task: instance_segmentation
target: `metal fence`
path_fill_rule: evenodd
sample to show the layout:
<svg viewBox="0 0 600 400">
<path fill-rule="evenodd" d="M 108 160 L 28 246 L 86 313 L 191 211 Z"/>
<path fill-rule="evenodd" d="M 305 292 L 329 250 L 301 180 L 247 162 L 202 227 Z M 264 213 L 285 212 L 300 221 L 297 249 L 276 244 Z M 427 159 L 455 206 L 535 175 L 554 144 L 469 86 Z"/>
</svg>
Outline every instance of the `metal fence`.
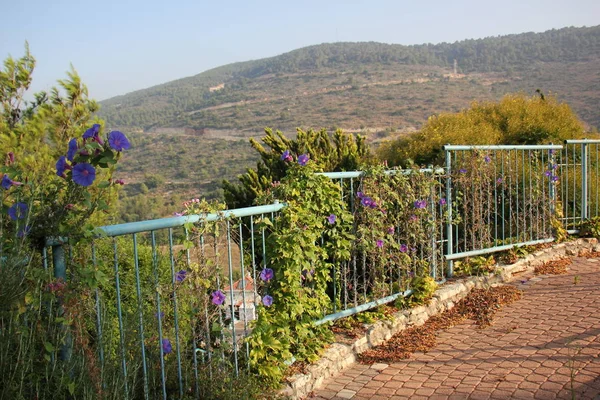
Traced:
<svg viewBox="0 0 600 400">
<path fill-rule="evenodd" d="M 559 195 L 563 208 L 562 222 L 570 233 L 578 232 L 578 226 L 583 220 L 599 216 L 600 202 L 599 182 L 600 178 L 600 140 L 582 139 L 584 140 L 566 140 L 564 148 L 558 159 L 558 163 L 560 176 Z"/>
<path fill-rule="evenodd" d="M 111 376 L 117 381 L 124 397 L 164 398 L 190 395 L 201 398 L 201 383 L 216 379 L 225 371 L 237 374 L 247 366 L 250 349 L 243 338 L 249 334 L 262 297 L 260 273 L 269 265 L 266 244 L 271 224 L 277 224 L 277 215 L 286 205 L 273 204 L 209 214 L 168 218 L 102 227 L 103 235 L 95 240 L 92 249 L 65 248 L 60 242 L 50 242 L 56 277 L 68 280 L 67 263 L 89 263 L 110 279 L 105 280 L 88 301 L 95 314 L 89 328 L 100 361 L 103 380 Z M 572 230 L 584 219 L 598 215 L 599 141 L 568 141 L 565 147 L 557 145 L 531 146 L 445 146 L 446 160 L 445 168 L 412 171 L 392 170 L 387 174 L 412 177 L 426 176 L 428 180 L 420 183 L 423 218 L 414 225 L 403 223 L 393 227 L 394 240 L 412 251 L 411 264 L 402 272 L 394 272 L 395 265 L 385 265 L 389 272 L 386 290 L 377 292 L 369 279 L 369 256 L 355 244 L 350 261 L 336 265 L 331 275 L 334 281 L 330 307 L 316 324 L 322 324 L 393 301 L 410 293 L 410 274 L 418 268 L 427 268 L 430 275 L 440 282 L 452 272 L 452 260 L 510 249 L 515 246 L 553 241 L 550 221 L 560 200 L 564 209 L 563 222 Z M 340 195 L 353 213 L 359 209 L 366 176 L 361 171 L 324 173 L 340 187 Z M 429 239 L 426 243 L 409 243 L 405 234 L 408 229 L 422 229 Z"/>
</svg>

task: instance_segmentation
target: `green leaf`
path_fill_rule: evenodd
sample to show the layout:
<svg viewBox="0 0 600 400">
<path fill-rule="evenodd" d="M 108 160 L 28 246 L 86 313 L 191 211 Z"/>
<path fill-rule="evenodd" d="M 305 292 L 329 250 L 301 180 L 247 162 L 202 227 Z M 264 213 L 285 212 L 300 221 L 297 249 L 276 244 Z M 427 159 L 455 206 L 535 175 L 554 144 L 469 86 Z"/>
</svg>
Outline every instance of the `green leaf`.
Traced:
<svg viewBox="0 0 600 400">
<path fill-rule="evenodd" d="M 44 345 L 47 352 L 50 353 L 54 352 L 56 350 L 52 343 L 48 342 L 44 342 Z"/>
</svg>

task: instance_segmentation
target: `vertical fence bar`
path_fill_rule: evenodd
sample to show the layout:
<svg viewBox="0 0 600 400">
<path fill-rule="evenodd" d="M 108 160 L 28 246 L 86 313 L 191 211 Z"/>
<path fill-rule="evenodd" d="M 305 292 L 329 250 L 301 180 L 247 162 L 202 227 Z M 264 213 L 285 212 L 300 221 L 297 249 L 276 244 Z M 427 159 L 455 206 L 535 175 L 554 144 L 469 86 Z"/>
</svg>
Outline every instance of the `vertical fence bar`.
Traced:
<svg viewBox="0 0 600 400">
<path fill-rule="evenodd" d="M 57 280 L 61 280 L 66 283 L 67 281 L 66 262 L 65 253 L 63 245 L 64 244 L 52 245 L 52 259 L 54 270 L 54 276 Z M 59 356 L 61 360 L 69 360 L 71 356 L 72 346 L 72 339 L 69 333 L 65 330 L 65 344 L 60 348 Z M 63 313 L 59 311 L 61 314 Z"/>
<path fill-rule="evenodd" d="M 113 238 L 113 250 L 115 278 L 116 293 L 117 299 L 117 308 L 119 329 L 120 339 L 121 353 L 122 369 L 124 380 L 125 398 L 129 398 L 128 376 L 127 373 L 126 357 L 125 346 L 124 329 L 122 313 L 121 296 L 120 288 L 119 269 L 118 257 L 117 248 L 117 243 L 115 238 Z"/>
<path fill-rule="evenodd" d="M 184 397 L 183 396 L 183 378 L 182 373 L 180 340 L 179 327 L 178 307 L 176 289 L 176 278 L 174 266 L 175 263 L 173 249 L 173 229 L 169 227 L 168 233 L 169 247 L 170 261 L 172 285 L 173 308 L 175 329 L 176 350 L 177 360 L 178 381 L 179 387 L 180 398 Z"/>
<path fill-rule="evenodd" d="M 239 374 L 238 360 L 237 343 L 235 324 L 235 305 L 233 291 L 234 291 L 233 270 L 231 247 L 231 229 L 230 222 L 228 219 L 226 222 L 227 238 L 228 260 L 228 264 L 229 280 L 230 288 L 229 292 L 231 304 L 230 303 L 231 314 L 231 318 L 230 318 L 232 330 L 232 344 L 234 352 L 234 358 L 235 372 L 237 377 Z M 246 278 L 242 277 L 242 281 Z"/>
<path fill-rule="evenodd" d="M 451 159 L 452 155 L 450 151 L 446 150 L 445 151 L 446 173 L 447 177 L 446 182 L 446 188 L 447 214 L 447 227 L 446 231 L 447 237 L 447 244 L 446 255 L 453 255 L 453 246 L 452 215 L 453 211 L 452 202 L 452 164 Z M 453 275 L 453 260 L 447 260 L 447 275 L 450 279 Z"/>
<path fill-rule="evenodd" d="M 161 382 L 163 398 L 165 400 L 167 399 L 166 386 L 166 379 L 165 370 L 163 341 L 162 320 L 163 318 L 161 308 L 161 302 L 159 286 L 158 260 L 155 231 L 151 231 L 151 240 L 153 269 L 155 285 L 154 289 L 156 298 L 157 308 L 157 312 L 156 316 L 158 320 L 159 345 L 161 374 Z"/>
<path fill-rule="evenodd" d="M 143 315 L 142 296 L 140 282 L 139 265 L 138 248 L 137 235 L 133 234 L 134 263 L 136 283 L 136 289 L 138 301 L 139 330 L 140 338 L 140 346 L 142 361 L 142 365 L 144 388 L 144 396 L 146 400 L 150 399 L 149 398 L 148 383 L 147 368 L 145 347 Z"/>
<path fill-rule="evenodd" d="M 584 142 L 581 145 L 581 218 L 582 222 L 588 219 L 588 143 Z"/>
</svg>

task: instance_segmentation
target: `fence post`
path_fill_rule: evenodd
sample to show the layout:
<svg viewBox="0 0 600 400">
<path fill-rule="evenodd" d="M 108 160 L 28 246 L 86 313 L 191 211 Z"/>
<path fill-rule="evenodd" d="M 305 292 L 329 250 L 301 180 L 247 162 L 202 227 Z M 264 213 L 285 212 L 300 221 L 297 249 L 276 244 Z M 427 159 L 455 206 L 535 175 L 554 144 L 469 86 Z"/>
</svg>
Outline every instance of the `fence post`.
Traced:
<svg viewBox="0 0 600 400">
<path fill-rule="evenodd" d="M 581 218 L 583 222 L 588 218 L 588 203 L 587 205 L 588 195 L 588 143 L 584 142 L 581 145 L 581 168 L 582 172 L 581 181 Z"/>
<path fill-rule="evenodd" d="M 52 258 L 54 270 L 54 278 L 59 279 L 66 283 L 67 281 L 66 267 L 65 254 L 64 248 L 62 243 L 57 244 L 52 244 Z M 60 359 L 64 361 L 69 360 L 71 356 L 71 343 L 72 339 L 70 334 L 66 333 L 65 342 L 63 346 L 61 346 L 60 353 Z M 60 314 L 63 313 L 62 309 L 62 305 L 58 304 L 61 309 Z M 66 330 L 66 326 L 64 329 Z"/>
<path fill-rule="evenodd" d="M 447 214 L 446 231 L 447 237 L 446 256 L 453 255 L 453 243 L 452 220 L 452 195 L 451 162 L 451 152 L 444 147 L 445 153 L 446 172 L 447 176 L 446 179 L 446 194 Z M 447 277 L 453 277 L 453 260 L 447 260 Z"/>
</svg>

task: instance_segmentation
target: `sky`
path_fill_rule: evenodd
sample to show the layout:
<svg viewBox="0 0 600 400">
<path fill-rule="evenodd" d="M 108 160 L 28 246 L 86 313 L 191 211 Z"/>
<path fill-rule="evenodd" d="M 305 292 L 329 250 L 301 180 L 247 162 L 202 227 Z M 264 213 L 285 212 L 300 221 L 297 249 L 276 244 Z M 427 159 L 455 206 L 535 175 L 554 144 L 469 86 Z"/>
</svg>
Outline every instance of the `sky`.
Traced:
<svg viewBox="0 0 600 400">
<path fill-rule="evenodd" d="M 101 100 L 199 73 L 212 68 L 231 63 L 274 56 L 299 48 L 320 43 L 373 41 L 408 45 L 413 44 L 447 42 L 526 32 L 538 32 L 570 26 L 594 26 L 600 24 L 600 0 L 456 0 L 452 1 L 424 0 L 277 0 L 225 0 L 221 1 L 183 0 L 171 2 L 156 0 L 107 0 L 99 1 L 77 0 L 0 0 L 0 58 L 22 56 L 26 40 L 37 63 L 31 91 L 48 90 L 73 65 L 88 87 L 91 98 Z"/>
</svg>

